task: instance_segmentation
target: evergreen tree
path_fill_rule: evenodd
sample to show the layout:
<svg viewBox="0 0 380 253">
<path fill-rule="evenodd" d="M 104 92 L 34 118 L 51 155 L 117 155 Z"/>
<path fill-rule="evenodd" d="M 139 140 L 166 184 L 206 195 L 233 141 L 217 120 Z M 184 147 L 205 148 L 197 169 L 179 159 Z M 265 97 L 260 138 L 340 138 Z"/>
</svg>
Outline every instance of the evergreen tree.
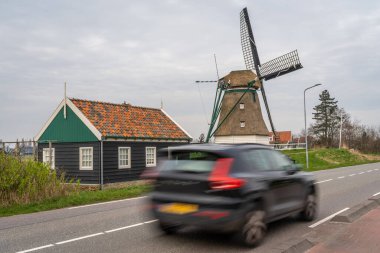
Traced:
<svg viewBox="0 0 380 253">
<path fill-rule="evenodd" d="M 328 90 L 324 90 L 319 96 L 320 103 L 313 108 L 315 112 L 313 114 L 313 118 L 315 122 L 312 127 L 313 127 L 313 131 L 324 145 L 331 147 L 332 145 L 334 134 L 339 124 L 338 106 L 337 105 L 338 101 L 335 101 L 335 98 L 331 97 Z"/>
</svg>

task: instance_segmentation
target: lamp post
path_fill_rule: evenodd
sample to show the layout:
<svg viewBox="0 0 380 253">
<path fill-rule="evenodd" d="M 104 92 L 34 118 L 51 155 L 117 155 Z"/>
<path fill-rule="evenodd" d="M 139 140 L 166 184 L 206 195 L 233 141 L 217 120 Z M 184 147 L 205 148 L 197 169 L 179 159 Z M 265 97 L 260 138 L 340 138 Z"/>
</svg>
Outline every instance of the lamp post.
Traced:
<svg viewBox="0 0 380 253">
<path fill-rule="evenodd" d="M 308 150 L 308 137 L 307 128 L 306 111 L 306 98 L 305 100 L 306 91 L 317 86 L 322 85 L 320 84 L 316 84 L 314 85 L 309 87 L 304 90 L 304 115 L 305 131 L 305 135 L 306 151 L 306 162 L 307 170 L 309 167 Z"/>
<path fill-rule="evenodd" d="M 339 140 L 339 149 L 341 149 L 342 137 L 342 132 L 343 116 L 343 110 L 341 111 L 340 120 L 340 125 Z"/>
</svg>

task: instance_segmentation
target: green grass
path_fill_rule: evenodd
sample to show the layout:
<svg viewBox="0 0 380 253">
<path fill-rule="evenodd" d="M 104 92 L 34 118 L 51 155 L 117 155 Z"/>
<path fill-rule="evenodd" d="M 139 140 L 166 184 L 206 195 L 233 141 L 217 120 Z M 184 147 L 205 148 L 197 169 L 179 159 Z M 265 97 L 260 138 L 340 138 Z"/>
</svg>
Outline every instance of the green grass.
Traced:
<svg viewBox="0 0 380 253">
<path fill-rule="evenodd" d="M 61 197 L 53 198 L 38 202 L 27 204 L 16 204 L 4 207 L 0 207 L 0 217 L 43 211 L 67 207 L 102 202 L 134 197 L 142 195 L 146 193 L 150 190 L 150 185 L 146 184 L 142 184 L 140 185 L 134 185 L 123 188 L 115 189 L 107 189 L 102 191 L 98 190 L 94 191 L 90 191 L 88 190 L 70 194 L 70 195 Z"/>
<path fill-rule="evenodd" d="M 309 151 L 309 171 L 314 171 L 342 167 L 364 164 L 378 162 L 380 161 L 380 156 L 374 157 L 370 159 L 366 156 L 358 153 L 352 153 L 345 149 L 313 149 Z M 303 166 L 304 170 L 306 170 L 306 163 L 305 150 L 284 150 L 283 153 L 287 155 L 292 159 Z"/>
</svg>

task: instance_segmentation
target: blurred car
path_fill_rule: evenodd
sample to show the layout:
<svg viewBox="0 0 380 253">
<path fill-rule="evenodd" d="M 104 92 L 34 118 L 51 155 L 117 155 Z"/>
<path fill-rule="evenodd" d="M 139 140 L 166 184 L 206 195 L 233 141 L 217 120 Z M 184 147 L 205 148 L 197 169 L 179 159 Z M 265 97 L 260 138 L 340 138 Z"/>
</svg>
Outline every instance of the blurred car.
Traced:
<svg viewBox="0 0 380 253">
<path fill-rule="evenodd" d="M 184 226 L 188 225 L 195 226 L 209 230 L 236 232 L 244 244 L 248 246 L 257 246 L 262 240 L 266 231 L 266 224 L 291 215 L 298 214 L 303 220 L 310 221 L 316 217 L 317 207 L 317 191 L 312 174 L 300 171 L 300 166 L 293 163 L 287 156 L 264 145 L 255 144 L 233 145 L 211 144 L 189 144 L 160 151 L 159 165 L 154 173 L 146 173 L 155 178 L 154 187 L 150 197 L 153 213 L 158 220 L 160 228 L 168 234 L 174 233 Z"/>
</svg>

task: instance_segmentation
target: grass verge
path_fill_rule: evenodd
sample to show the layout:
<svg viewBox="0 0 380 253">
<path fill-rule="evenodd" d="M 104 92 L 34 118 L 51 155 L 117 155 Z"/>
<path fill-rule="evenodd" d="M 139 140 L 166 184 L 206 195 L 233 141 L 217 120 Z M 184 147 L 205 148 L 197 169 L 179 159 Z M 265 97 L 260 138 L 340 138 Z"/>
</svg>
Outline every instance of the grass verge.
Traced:
<svg viewBox="0 0 380 253">
<path fill-rule="evenodd" d="M 114 189 L 106 189 L 102 191 L 98 190 L 94 191 L 86 190 L 73 193 L 67 196 L 60 197 L 54 198 L 49 199 L 38 202 L 27 204 L 15 204 L 8 206 L 0 208 L 0 217 L 43 211 L 67 207 L 74 206 L 97 203 L 100 202 L 116 200 L 140 196 L 146 193 L 150 190 L 150 184 L 140 184 L 138 185 L 132 185 L 124 188 Z"/>
<path fill-rule="evenodd" d="M 309 171 L 314 171 L 350 166 L 371 163 L 380 162 L 380 155 L 373 155 L 369 156 L 358 152 L 353 152 L 346 149 L 313 149 L 309 151 Z M 304 170 L 306 170 L 306 163 L 305 150 L 284 150 L 283 153 L 287 155 L 292 159 L 303 166 Z"/>
</svg>

